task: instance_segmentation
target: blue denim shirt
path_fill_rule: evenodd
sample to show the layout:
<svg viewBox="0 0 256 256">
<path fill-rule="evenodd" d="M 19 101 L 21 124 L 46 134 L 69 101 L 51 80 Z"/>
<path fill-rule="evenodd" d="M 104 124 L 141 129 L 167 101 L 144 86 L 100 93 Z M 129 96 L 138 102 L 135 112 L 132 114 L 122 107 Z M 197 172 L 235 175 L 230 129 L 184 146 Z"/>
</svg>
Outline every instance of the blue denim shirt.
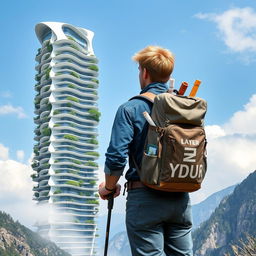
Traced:
<svg viewBox="0 0 256 256">
<path fill-rule="evenodd" d="M 142 113 L 146 111 L 150 114 L 153 104 L 147 100 L 142 98 L 134 98 L 123 104 L 118 108 L 113 125 L 111 137 L 109 146 L 105 155 L 106 157 L 104 173 L 116 176 L 121 176 L 127 163 L 127 156 L 129 156 L 129 168 L 126 174 L 126 179 L 135 181 L 139 179 L 132 157 L 133 156 L 138 166 L 140 167 L 148 128 L 148 124 L 145 119 Z M 168 87 L 167 84 L 161 83 L 153 83 L 146 86 L 140 93 L 151 92 L 155 94 L 159 94 L 167 91 Z"/>
</svg>

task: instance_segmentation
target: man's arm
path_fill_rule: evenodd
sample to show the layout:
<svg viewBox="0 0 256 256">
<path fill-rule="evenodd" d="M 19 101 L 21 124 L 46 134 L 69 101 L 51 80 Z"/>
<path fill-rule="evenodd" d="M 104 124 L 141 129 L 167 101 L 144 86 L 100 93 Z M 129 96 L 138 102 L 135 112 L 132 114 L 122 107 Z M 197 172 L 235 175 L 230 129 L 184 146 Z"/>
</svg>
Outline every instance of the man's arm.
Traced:
<svg viewBox="0 0 256 256">
<path fill-rule="evenodd" d="M 99 186 L 99 193 L 100 197 L 104 200 L 108 198 L 107 197 L 110 193 L 114 193 L 114 197 L 115 197 L 119 196 L 121 189 L 121 187 L 119 183 L 118 185 L 118 181 L 120 177 L 121 176 L 111 176 L 107 174 L 105 174 L 105 182 L 102 182 Z"/>
<path fill-rule="evenodd" d="M 131 114 L 128 108 L 123 105 L 119 107 L 119 108 L 116 114 L 112 129 L 112 132 L 109 146 L 106 155 L 106 159 L 104 171 L 105 173 L 105 182 L 102 182 L 99 187 L 99 194 L 102 199 L 107 199 L 107 195 L 116 191 L 114 195 L 116 198 L 120 193 L 121 186 L 117 183 L 120 177 L 123 173 L 125 166 L 127 162 L 128 150 L 129 145 L 133 138 L 134 133 L 132 119 Z"/>
</svg>

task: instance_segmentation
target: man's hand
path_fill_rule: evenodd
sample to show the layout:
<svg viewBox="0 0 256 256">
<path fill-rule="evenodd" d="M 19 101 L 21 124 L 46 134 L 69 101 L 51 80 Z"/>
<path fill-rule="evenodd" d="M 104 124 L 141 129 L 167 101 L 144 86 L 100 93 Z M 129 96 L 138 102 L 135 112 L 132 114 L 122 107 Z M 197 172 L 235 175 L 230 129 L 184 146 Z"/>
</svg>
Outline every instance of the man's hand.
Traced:
<svg viewBox="0 0 256 256">
<path fill-rule="evenodd" d="M 116 186 L 115 189 L 115 191 L 113 192 L 110 191 L 105 188 L 105 182 L 102 182 L 99 186 L 99 191 L 98 189 L 99 197 L 100 195 L 101 199 L 105 200 L 108 199 L 108 195 L 111 195 L 109 194 L 114 193 L 114 198 L 120 195 L 121 187 L 121 185 L 117 183 L 115 186 Z"/>
</svg>

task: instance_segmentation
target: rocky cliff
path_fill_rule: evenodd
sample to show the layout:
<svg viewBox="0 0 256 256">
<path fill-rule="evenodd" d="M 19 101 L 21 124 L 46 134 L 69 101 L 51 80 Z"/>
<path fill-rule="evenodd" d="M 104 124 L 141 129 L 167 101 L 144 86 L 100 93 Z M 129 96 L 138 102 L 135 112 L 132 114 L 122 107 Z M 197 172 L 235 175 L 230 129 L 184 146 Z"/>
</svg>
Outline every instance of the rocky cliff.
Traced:
<svg viewBox="0 0 256 256">
<path fill-rule="evenodd" d="M 229 253 L 232 255 L 231 245 L 238 244 L 240 239 L 245 239 L 246 234 L 255 237 L 256 233 L 256 171 L 254 171 L 240 184 L 235 189 L 233 193 L 228 197 L 222 200 L 219 206 L 207 221 L 200 225 L 200 228 L 193 233 L 194 243 L 194 248 L 195 256 L 216 256 L 225 255 L 225 253 Z"/>
<path fill-rule="evenodd" d="M 22 225 L 18 222 L 14 222 L 10 215 L 0 211 L 0 255 L 3 256 L 69 256 L 71 255 L 60 249 L 53 243 L 40 237 L 39 235 Z"/>
</svg>

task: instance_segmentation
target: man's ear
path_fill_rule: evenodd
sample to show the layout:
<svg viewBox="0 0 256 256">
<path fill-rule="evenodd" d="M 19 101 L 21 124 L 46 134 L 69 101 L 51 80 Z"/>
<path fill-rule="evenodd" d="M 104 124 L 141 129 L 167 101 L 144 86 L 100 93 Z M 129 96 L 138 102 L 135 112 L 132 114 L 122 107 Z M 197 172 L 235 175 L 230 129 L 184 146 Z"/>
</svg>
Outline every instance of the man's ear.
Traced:
<svg viewBox="0 0 256 256">
<path fill-rule="evenodd" d="M 144 80 L 147 80 L 149 78 L 149 74 L 146 68 L 143 68 L 143 72 L 142 75 Z"/>
</svg>

